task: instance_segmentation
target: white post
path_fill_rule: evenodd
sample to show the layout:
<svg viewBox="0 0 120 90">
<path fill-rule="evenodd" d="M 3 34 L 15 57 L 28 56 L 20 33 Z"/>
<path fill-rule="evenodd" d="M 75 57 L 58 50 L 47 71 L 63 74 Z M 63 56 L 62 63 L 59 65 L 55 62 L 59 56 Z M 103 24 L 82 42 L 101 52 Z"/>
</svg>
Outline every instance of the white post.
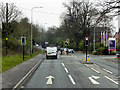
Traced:
<svg viewBox="0 0 120 90">
<path fill-rule="evenodd" d="M 33 16 L 33 9 L 38 8 L 44 8 L 42 7 L 33 7 L 31 10 L 31 57 L 32 55 L 32 50 L 33 52 L 32 45 L 32 37 L 33 39 L 32 34 L 32 28 Z"/>
</svg>

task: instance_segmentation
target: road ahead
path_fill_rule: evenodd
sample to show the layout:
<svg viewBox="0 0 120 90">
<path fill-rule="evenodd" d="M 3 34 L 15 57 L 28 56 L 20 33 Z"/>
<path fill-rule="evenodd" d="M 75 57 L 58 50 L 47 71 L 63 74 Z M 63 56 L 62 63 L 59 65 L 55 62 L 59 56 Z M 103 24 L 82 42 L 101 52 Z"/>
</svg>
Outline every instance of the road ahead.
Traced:
<svg viewBox="0 0 120 90">
<path fill-rule="evenodd" d="M 104 68 L 104 69 L 100 66 L 97 65 L 101 65 L 102 58 L 100 57 L 98 61 L 98 58 L 96 56 L 92 56 L 92 58 L 95 57 L 93 61 L 94 64 L 83 64 L 83 63 L 79 61 L 85 56 L 82 54 L 71 54 L 69 55 L 62 55 L 58 56 L 58 59 L 45 59 L 40 66 L 35 72 L 32 76 L 28 81 L 24 87 L 25 88 L 118 88 L 118 76 L 116 76 L 117 72 L 117 64 L 114 64 L 114 67 L 111 67 L 114 72 L 115 69 L 115 72 L 110 73 L 110 72 L 106 70 L 109 68 L 105 68 L 106 67 L 108 67 L 112 64 L 107 62 L 108 63 L 103 66 L 105 66 Z M 96 63 L 98 64 L 95 64 Z"/>
</svg>

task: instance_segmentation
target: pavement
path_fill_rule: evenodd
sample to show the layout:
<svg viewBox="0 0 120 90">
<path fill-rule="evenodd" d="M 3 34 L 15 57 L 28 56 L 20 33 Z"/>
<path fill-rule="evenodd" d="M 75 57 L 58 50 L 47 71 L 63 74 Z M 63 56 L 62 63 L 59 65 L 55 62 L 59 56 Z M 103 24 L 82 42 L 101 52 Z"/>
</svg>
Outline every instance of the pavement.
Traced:
<svg viewBox="0 0 120 90">
<path fill-rule="evenodd" d="M 29 71 L 35 64 L 41 60 L 44 56 L 43 54 L 40 54 L 36 56 L 35 57 L 20 64 L 14 67 L 9 70 L 4 72 L 5 73 L 0 74 L 1 77 L 2 75 L 2 88 L 13 88 Z"/>
</svg>

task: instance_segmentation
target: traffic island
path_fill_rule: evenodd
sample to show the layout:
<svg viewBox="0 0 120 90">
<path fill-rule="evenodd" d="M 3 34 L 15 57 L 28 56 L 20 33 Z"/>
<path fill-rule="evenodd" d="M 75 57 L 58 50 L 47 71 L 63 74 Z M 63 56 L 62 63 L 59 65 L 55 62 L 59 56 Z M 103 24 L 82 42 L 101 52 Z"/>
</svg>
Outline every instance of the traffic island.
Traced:
<svg viewBox="0 0 120 90">
<path fill-rule="evenodd" d="M 79 61 L 83 64 L 93 64 L 95 63 L 84 61 L 86 60 L 81 60 Z"/>
</svg>

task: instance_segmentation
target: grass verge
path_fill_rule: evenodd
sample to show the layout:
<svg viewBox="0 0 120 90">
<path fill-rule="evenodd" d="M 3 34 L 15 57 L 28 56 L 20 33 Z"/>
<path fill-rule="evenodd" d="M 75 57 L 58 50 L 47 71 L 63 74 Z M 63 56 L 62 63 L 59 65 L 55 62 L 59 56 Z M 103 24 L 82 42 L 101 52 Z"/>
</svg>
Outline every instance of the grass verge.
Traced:
<svg viewBox="0 0 120 90">
<path fill-rule="evenodd" d="M 0 73 L 4 72 L 19 64 L 23 62 L 32 58 L 41 53 L 44 53 L 44 51 L 40 51 L 42 52 L 37 52 L 33 53 L 32 57 L 29 55 L 25 55 L 24 61 L 22 55 L 17 54 L 17 55 L 10 56 L 6 56 L 2 57 L 2 71 L 0 71 Z"/>
</svg>

